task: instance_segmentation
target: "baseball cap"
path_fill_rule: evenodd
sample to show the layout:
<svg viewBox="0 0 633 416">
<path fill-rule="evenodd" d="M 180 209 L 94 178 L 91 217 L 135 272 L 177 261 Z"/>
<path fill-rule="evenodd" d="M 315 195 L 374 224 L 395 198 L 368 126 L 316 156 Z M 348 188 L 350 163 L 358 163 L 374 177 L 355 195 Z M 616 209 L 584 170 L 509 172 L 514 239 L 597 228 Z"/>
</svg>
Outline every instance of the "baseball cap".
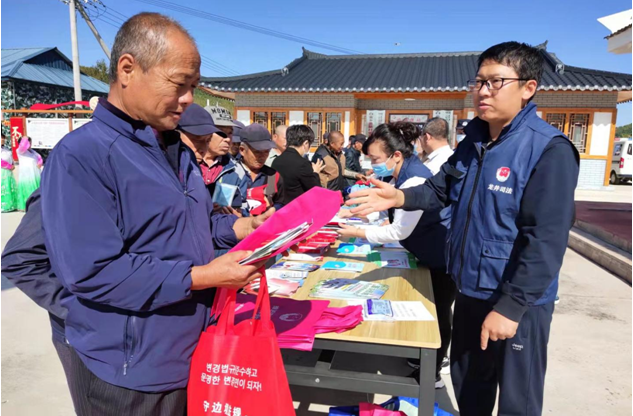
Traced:
<svg viewBox="0 0 633 416">
<path fill-rule="evenodd" d="M 188 133 L 199 136 L 204 136 L 216 133 L 224 137 L 227 135 L 216 127 L 210 114 L 198 104 L 192 103 L 182 114 L 179 124 L 179 129 Z"/>
<path fill-rule="evenodd" d="M 263 126 L 257 123 L 254 123 L 242 129 L 241 128 L 240 136 L 241 142 L 245 143 L 254 149 L 260 151 L 274 149 L 276 146 L 272 139 L 270 132 Z"/>
<path fill-rule="evenodd" d="M 232 116 L 230 112 L 225 108 L 217 105 L 215 106 L 208 106 L 204 109 L 210 113 L 216 126 L 227 126 L 234 127 L 235 125 L 232 120 Z"/>
<path fill-rule="evenodd" d="M 237 120 L 232 120 L 235 125 L 233 129 L 232 140 L 232 142 L 236 143 L 240 143 L 241 141 L 241 132 L 244 127 L 245 129 L 245 125 L 241 122 Z"/>
</svg>

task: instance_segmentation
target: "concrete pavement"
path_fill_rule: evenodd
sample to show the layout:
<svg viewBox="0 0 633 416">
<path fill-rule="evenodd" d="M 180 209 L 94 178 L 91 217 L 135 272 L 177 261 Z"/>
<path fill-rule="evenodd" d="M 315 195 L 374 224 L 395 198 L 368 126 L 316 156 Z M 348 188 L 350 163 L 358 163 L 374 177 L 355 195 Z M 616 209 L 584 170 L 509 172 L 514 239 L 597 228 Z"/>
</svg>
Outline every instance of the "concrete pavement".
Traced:
<svg viewBox="0 0 633 416">
<path fill-rule="evenodd" d="M 549 349 L 549 364 L 545 390 L 545 404 L 543 414 L 563 415 L 582 414 L 608 414 L 618 416 L 631 415 L 631 380 L 632 352 L 631 287 L 614 276 L 572 251 L 568 249 L 561 272 L 560 289 L 561 303 L 557 306 L 553 321 Z M 2 281 L 2 398 L 1 411 L 7 415 L 23 416 L 38 414 L 61 416 L 73 414 L 72 405 L 61 366 L 51 342 L 47 314 L 16 289 Z M 301 401 L 298 416 L 327 414 L 327 406 L 334 404 L 350 404 L 365 399 L 364 395 L 327 392 L 294 391 L 296 400 Z M 2 214 L 2 249 L 19 222 L 21 213 Z M 450 377 L 444 377 L 450 388 L 437 391 L 437 399 L 446 410 L 453 411 L 456 406 L 450 383 Z M 627 190 L 611 194 L 630 201 L 631 191 L 630 185 Z M 405 372 L 405 362 L 393 362 L 394 367 L 398 366 Z M 355 364 L 349 360 L 340 359 L 347 367 Z M 375 397 L 376 402 L 382 401 L 383 397 Z"/>
</svg>

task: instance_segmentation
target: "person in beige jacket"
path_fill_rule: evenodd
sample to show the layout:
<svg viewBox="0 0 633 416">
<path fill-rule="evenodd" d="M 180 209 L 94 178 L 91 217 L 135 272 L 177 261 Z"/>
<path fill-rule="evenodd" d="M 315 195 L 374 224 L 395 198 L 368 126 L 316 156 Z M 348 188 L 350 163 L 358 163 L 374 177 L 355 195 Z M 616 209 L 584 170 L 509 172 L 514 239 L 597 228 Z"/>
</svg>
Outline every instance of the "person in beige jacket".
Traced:
<svg viewBox="0 0 633 416">
<path fill-rule="evenodd" d="M 330 133 L 325 143 L 319 146 L 312 159 L 312 163 L 318 163 L 319 159 L 324 164 L 323 168 L 319 174 L 322 187 L 332 190 L 344 192 L 347 184 L 344 178 L 350 178 L 360 180 L 366 180 L 365 176 L 361 173 L 352 171 L 345 169 L 345 156 L 342 151 L 344 144 L 344 137 L 342 133 L 335 131 Z"/>
</svg>

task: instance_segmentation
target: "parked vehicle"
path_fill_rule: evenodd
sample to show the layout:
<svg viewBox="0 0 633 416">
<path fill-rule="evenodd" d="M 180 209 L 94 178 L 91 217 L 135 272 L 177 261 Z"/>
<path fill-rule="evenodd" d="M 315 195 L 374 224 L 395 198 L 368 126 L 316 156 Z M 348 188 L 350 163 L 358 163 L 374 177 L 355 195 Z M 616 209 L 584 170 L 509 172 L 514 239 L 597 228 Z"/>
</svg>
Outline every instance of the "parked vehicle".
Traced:
<svg viewBox="0 0 633 416">
<path fill-rule="evenodd" d="M 612 184 L 618 184 L 627 181 L 631 181 L 633 166 L 633 157 L 632 153 L 633 143 L 632 138 L 626 139 L 616 139 L 616 140 L 612 157 L 612 164 L 609 183 Z"/>
</svg>

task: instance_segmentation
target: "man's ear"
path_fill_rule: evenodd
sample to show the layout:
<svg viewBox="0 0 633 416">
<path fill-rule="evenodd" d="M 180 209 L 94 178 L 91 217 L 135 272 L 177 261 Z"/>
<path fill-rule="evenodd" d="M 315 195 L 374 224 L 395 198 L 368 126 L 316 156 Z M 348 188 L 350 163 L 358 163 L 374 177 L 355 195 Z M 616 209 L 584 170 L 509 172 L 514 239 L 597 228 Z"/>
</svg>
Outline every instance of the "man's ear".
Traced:
<svg viewBox="0 0 633 416">
<path fill-rule="evenodd" d="M 535 94 L 537 90 L 538 85 L 536 80 L 529 80 L 524 84 L 523 89 L 522 99 L 526 101 L 526 102 L 532 98 Z"/>
<path fill-rule="evenodd" d="M 121 83 L 123 87 L 126 87 L 130 82 L 138 65 L 137 64 L 134 57 L 130 54 L 123 54 L 119 59 L 117 66 L 117 80 Z"/>
</svg>

